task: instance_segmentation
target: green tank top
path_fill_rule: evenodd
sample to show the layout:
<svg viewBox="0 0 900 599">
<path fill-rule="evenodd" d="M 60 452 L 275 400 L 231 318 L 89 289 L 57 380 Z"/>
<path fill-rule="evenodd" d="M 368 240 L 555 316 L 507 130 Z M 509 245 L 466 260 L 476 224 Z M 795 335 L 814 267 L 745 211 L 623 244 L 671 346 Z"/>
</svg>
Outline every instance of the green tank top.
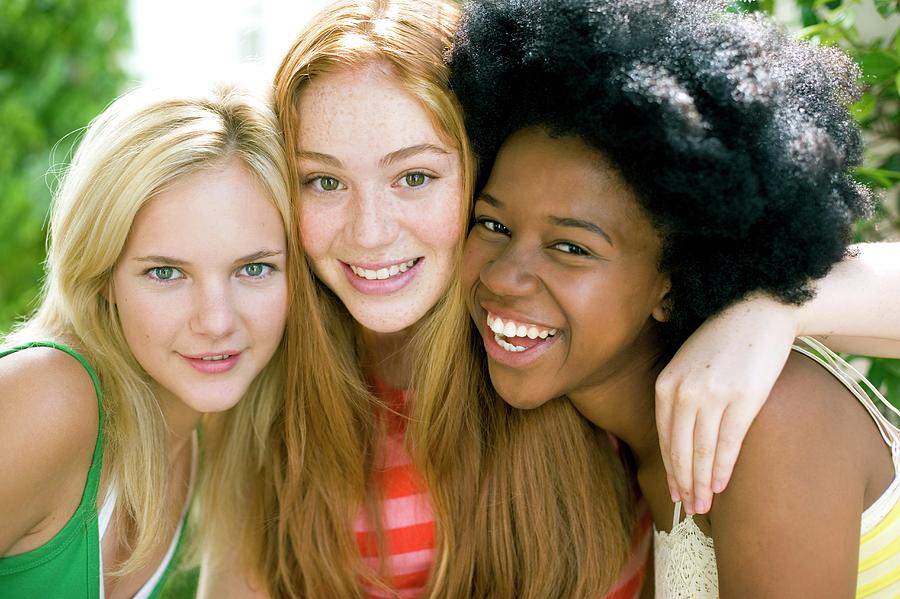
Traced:
<svg viewBox="0 0 900 599">
<path fill-rule="evenodd" d="M 103 461 L 103 442 L 105 416 L 99 379 L 87 360 L 73 349 L 55 342 L 39 341 L 25 344 L 0 352 L 0 358 L 25 349 L 35 347 L 49 347 L 65 352 L 77 360 L 87 371 L 92 381 L 97 399 L 99 416 L 98 433 L 82 498 L 74 514 L 58 533 L 44 545 L 24 553 L 0 559 L 0 599 L 43 599 L 51 597 L 55 599 L 100 599 L 100 542 L 98 524 L 97 496 Z M 149 597 L 193 597 L 196 587 L 196 574 L 172 577 L 168 576 L 178 562 L 184 539 L 183 531 L 175 555 L 165 573 L 151 593 Z"/>
</svg>

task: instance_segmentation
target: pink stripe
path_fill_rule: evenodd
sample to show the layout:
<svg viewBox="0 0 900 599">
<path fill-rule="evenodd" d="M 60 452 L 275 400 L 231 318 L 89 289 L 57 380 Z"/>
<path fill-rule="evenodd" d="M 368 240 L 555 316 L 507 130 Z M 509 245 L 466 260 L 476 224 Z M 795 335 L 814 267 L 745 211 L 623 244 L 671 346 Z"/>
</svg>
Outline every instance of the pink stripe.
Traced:
<svg viewBox="0 0 900 599">
<path fill-rule="evenodd" d="M 403 575 L 412 573 L 429 571 L 433 562 L 434 552 L 433 548 L 425 550 L 409 552 L 391 555 L 388 560 L 389 574 L 393 576 Z M 378 558 L 365 558 L 365 562 L 376 571 L 380 564 Z"/>
<path fill-rule="evenodd" d="M 431 522 L 434 518 L 431 502 L 427 493 L 388 499 L 383 502 L 383 526 L 385 531 L 393 529 Z M 372 528 L 369 524 L 364 510 L 360 510 L 354 523 L 354 532 L 370 532 Z"/>
<path fill-rule="evenodd" d="M 402 435 L 391 435 L 384 438 L 377 459 L 377 467 L 384 469 L 411 464 L 412 460 L 406 448 L 404 440 Z"/>
</svg>

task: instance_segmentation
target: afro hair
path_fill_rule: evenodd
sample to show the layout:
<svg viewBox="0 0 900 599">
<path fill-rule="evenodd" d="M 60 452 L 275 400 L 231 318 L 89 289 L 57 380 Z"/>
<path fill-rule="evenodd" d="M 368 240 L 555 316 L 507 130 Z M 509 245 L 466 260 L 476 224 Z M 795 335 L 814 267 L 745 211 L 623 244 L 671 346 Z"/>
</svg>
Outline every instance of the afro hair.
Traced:
<svg viewBox="0 0 900 599">
<path fill-rule="evenodd" d="M 766 16 L 732 13 L 707 0 L 489 0 L 468 5 L 451 54 L 451 85 L 464 108 L 483 183 L 502 142 L 523 127 L 541 126 L 554 135 L 574 135 L 604 154 L 620 171 L 636 193 L 644 211 L 663 239 L 659 268 L 671 276 L 668 331 L 677 342 L 708 317 L 752 291 L 763 290 L 789 303 L 800 303 L 811 297 L 810 281 L 823 275 L 846 254 L 854 220 L 866 215 L 871 199 L 869 190 L 855 183 L 851 169 L 861 161 L 861 135 L 847 107 L 857 98 L 857 67 L 841 52 L 793 40 Z"/>
</svg>

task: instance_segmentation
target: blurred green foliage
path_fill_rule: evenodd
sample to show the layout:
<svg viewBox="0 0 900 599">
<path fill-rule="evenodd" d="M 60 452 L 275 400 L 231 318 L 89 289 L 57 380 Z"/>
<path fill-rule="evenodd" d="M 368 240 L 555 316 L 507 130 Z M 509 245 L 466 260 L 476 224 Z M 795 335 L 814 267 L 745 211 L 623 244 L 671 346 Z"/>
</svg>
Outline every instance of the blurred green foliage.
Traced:
<svg viewBox="0 0 900 599">
<path fill-rule="evenodd" d="M 0 5 L 0 257 L 0 332 L 6 331 L 14 320 L 32 310 L 40 284 L 46 232 L 44 225 L 58 166 L 66 161 L 81 129 L 119 93 L 126 79 L 121 58 L 130 45 L 130 30 L 127 15 L 127 0 L 1 0 Z"/>
</svg>

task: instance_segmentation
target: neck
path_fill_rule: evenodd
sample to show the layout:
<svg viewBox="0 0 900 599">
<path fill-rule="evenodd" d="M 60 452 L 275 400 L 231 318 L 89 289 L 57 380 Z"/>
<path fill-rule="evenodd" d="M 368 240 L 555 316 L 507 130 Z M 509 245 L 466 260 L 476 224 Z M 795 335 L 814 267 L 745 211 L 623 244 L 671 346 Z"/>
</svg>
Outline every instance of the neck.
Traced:
<svg viewBox="0 0 900 599">
<path fill-rule="evenodd" d="M 360 334 L 362 353 L 362 364 L 364 371 L 370 373 L 389 386 L 398 389 L 407 389 L 412 386 L 413 362 L 410 355 L 410 343 L 418 326 L 414 325 L 403 330 L 391 333 L 380 333 L 360 327 Z"/>
<path fill-rule="evenodd" d="M 613 434 L 627 444 L 633 452 L 639 469 L 658 463 L 661 459 L 655 417 L 655 380 L 665 364 L 662 346 L 655 327 L 651 325 L 641 332 L 640 336 L 620 359 L 615 360 L 618 364 L 606 374 L 599 373 L 595 383 L 570 393 L 569 398 L 579 411 L 593 423 Z"/>
<path fill-rule="evenodd" d="M 182 401 L 172 397 L 157 396 L 166 425 L 166 441 L 168 462 L 173 463 L 178 460 L 185 450 L 191 446 L 193 432 L 200 423 L 203 414 L 191 408 Z"/>
</svg>

